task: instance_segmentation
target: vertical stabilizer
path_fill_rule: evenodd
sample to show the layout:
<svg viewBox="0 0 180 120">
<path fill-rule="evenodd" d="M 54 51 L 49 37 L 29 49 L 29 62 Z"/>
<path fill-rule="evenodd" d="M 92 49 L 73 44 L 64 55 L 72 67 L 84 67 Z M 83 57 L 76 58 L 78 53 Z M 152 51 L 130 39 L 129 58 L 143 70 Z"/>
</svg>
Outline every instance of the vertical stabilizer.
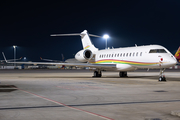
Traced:
<svg viewBox="0 0 180 120">
<path fill-rule="evenodd" d="M 84 31 L 80 33 L 66 34 L 53 34 L 50 36 L 75 36 L 80 35 L 81 37 L 83 48 L 84 50 L 88 50 L 87 49 L 93 52 L 95 51 L 99 51 L 98 50 L 92 43 L 89 36 L 98 37 L 102 37 L 100 36 L 95 35 L 91 34 L 88 34 L 87 30 L 84 30 Z"/>
<path fill-rule="evenodd" d="M 97 51 L 99 50 L 93 45 L 91 41 L 88 33 L 87 30 L 85 30 L 80 34 L 83 47 L 84 50 L 88 49 L 92 51 L 92 52 Z"/>
</svg>

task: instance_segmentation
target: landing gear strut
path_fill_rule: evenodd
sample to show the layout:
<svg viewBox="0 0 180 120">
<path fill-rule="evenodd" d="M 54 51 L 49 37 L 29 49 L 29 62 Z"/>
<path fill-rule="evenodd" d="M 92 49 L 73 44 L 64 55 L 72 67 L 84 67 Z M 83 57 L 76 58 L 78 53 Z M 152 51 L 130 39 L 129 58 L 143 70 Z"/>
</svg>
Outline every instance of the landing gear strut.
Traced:
<svg viewBox="0 0 180 120">
<path fill-rule="evenodd" d="M 166 81 L 165 74 L 164 76 L 165 67 L 164 69 L 160 69 L 159 81 Z"/>
<path fill-rule="evenodd" d="M 98 71 L 94 71 L 94 76 L 92 77 L 101 77 L 102 75 L 101 71 L 99 69 Z"/>
<path fill-rule="evenodd" d="M 119 76 L 122 77 L 127 77 L 127 72 L 119 72 Z"/>
</svg>

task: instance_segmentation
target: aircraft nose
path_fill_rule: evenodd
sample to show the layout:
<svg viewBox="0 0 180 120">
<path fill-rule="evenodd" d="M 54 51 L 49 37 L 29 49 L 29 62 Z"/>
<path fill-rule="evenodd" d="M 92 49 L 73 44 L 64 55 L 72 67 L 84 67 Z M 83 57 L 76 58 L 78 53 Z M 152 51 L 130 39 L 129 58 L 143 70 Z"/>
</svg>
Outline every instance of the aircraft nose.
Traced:
<svg viewBox="0 0 180 120">
<path fill-rule="evenodd" d="M 177 61 L 175 57 L 171 55 L 172 56 L 166 56 L 165 58 L 165 56 L 160 60 L 166 62 L 163 64 L 165 68 L 166 67 L 169 68 L 167 67 L 172 67 L 177 64 Z"/>
<path fill-rule="evenodd" d="M 176 58 L 172 57 L 171 61 L 170 62 L 171 65 L 173 66 L 177 64 L 177 62 Z"/>
<path fill-rule="evenodd" d="M 175 65 L 178 63 L 176 59 L 173 61 L 174 66 Z"/>
</svg>

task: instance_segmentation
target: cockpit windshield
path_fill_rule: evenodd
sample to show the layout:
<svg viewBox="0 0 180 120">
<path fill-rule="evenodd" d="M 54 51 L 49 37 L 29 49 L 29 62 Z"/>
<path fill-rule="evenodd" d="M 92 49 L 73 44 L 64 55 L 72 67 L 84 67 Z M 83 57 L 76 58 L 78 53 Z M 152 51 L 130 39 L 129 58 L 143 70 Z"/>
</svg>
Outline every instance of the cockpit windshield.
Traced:
<svg viewBox="0 0 180 120">
<path fill-rule="evenodd" d="M 151 53 L 168 53 L 163 49 L 152 49 L 148 52 Z"/>
</svg>

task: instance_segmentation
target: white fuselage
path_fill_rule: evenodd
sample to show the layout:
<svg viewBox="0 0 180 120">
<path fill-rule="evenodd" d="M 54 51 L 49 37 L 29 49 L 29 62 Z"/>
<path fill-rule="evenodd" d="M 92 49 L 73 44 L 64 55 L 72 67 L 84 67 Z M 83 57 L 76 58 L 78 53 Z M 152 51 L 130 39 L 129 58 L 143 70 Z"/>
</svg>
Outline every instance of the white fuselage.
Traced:
<svg viewBox="0 0 180 120">
<path fill-rule="evenodd" d="M 149 45 L 147 46 L 128 47 L 124 48 L 111 49 L 101 50 L 94 52 L 95 56 L 95 58 L 93 63 L 98 64 L 116 64 L 116 70 L 121 71 L 127 71 L 134 70 L 140 68 L 149 68 L 153 69 L 166 68 L 170 67 L 176 64 L 176 62 L 177 62 L 175 58 L 167 49 L 162 46 L 158 45 Z"/>
</svg>

